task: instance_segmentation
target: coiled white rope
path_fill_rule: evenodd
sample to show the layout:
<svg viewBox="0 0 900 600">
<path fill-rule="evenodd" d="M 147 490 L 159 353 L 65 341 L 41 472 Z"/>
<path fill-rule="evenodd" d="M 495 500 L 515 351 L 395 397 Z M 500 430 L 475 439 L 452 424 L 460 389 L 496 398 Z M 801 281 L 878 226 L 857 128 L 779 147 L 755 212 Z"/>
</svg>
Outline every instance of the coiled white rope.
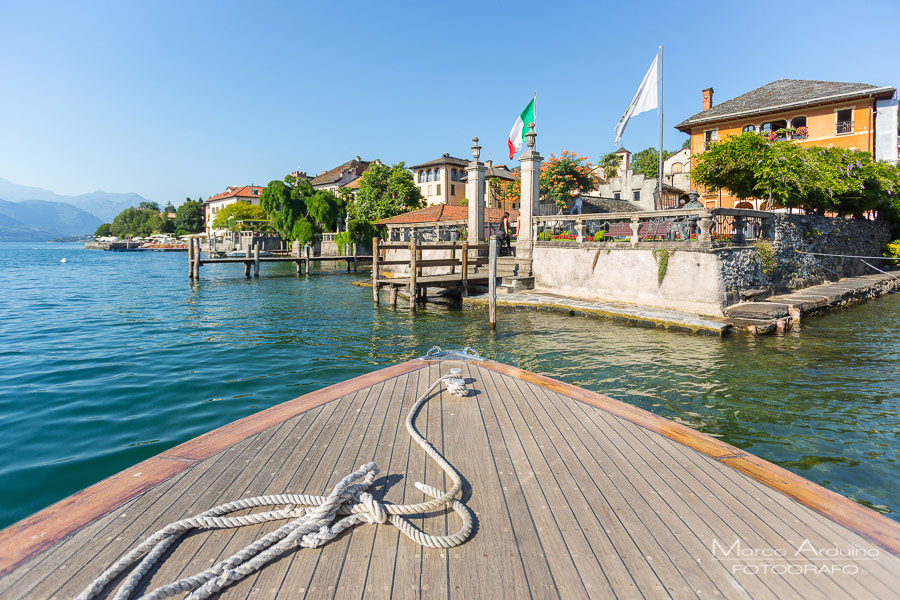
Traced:
<svg viewBox="0 0 900 600">
<path fill-rule="evenodd" d="M 415 504 L 402 505 L 378 502 L 367 490 L 371 486 L 378 471 L 374 462 L 366 464 L 342 479 L 328 496 L 289 494 L 258 496 L 223 504 L 192 517 L 175 522 L 153 534 L 107 569 L 78 596 L 76 600 L 89 600 L 95 597 L 112 581 L 131 567 L 131 572 L 116 592 L 115 600 L 129 600 L 144 577 L 171 546 L 193 529 L 223 529 L 287 519 L 291 521 L 255 541 L 230 557 L 199 573 L 157 588 L 142 596 L 141 600 L 159 600 L 184 592 L 191 592 L 185 600 L 197 600 L 208 598 L 253 573 L 294 547 L 315 548 L 328 542 L 348 528 L 359 523 L 381 524 L 389 522 L 418 544 L 433 548 L 450 548 L 464 543 L 472 533 L 472 516 L 468 508 L 456 498 L 462 487 L 462 478 L 453 466 L 414 428 L 414 418 L 436 387 L 443 383 L 451 394 L 464 397 L 467 392 L 456 368 L 450 374 L 439 379 L 422 394 L 406 416 L 406 427 L 409 434 L 452 480 L 453 486 L 445 492 L 419 482 L 414 483 L 417 489 L 433 499 Z M 402 516 L 431 512 L 446 508 L 453 509 L 462 521 L 460 530 L 444 536 L 426 534 Z M 236 517 L 222 516 L 241 509 L 287 504 L 285 508 Z"/>
</svg>

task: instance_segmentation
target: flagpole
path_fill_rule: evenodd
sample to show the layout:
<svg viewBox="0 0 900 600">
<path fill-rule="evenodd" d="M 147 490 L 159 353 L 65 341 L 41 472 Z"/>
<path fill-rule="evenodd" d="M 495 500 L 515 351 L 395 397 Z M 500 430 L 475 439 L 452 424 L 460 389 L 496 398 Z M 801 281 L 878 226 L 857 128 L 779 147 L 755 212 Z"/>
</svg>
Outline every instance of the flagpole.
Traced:
<svg viewBox="0 0 900 600">
<path fill-rule="evenodd" d="M 658 86 L 659 138 L 658 185 L 658 208 L 662 209 L 663 201 L 663 46 L 659 45 L 659 82 Z"/>
</svg>

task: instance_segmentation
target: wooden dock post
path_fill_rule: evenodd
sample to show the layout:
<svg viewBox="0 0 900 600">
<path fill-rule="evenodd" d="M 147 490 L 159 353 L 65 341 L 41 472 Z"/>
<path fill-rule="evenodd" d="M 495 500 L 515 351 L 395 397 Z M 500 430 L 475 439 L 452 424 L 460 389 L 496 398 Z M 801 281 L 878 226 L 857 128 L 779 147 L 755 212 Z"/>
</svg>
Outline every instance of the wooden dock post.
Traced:
<svg viewBox="0 0 900 600">
<path fill-rule="evenodd" d="M 356 273 L 358 268 L 357 255 L 358 257 L 358 246 L 356 242 L 354 242 L 353 245 L 353 272 Z"/>
<path fill-rule="evenodd" d="M 390 305 L 392 308 L 396 308 L 397 304 L 398 291 L 398 287 L 394 285 L 390 285 Z"/>
<path fill-rule="evenodd" d="M 189 276 L 189 280 L 194 278 L 193 270 L 194 254 L 194 248 L 195 238 L 191 237 L 193 238 L 189 238 L 188 254 Z"/>
<path fill-rule="evenodd" d="M 254 246 L 253 252 L 254 258 L 254 277 L 259 277 L 260 261 L 259 254 L 260 250 L 258 241 Z"/>
<path fill-rule="evenodd" d="M 489 244 L 489 271 L 488 275 L 489 289 L 489 321 L 491 330 L 496 330 L 496 287 L 497 265 L 497 241 L 496 236 L 491 236 Z"/>
<path fill-rule="evenodd" d="M 292 253 L 295 257 L 296 271 L 297 276 L 301 276 L 302 272 L 301 251 L 299 241 L 293 241 L 292 244 Z"/>
<path fill-rule="evenodd" d="M 373 298 L 374 303 L 377 307 L 379 303 L 379 286 L 378 282 L 379 274 L 379 266 L 378 266 L 380 250 L 379 245 L 379 238 L 373 236 L 372 243 L 372 258 L 373 262 L 372 267 L 372 276 Z"/>
<path fill-rule="evenodd" d="M 201 245 L 200 240 L 198 237 L 196 240 L 196 246 L 194 251 L 193 272 L 193 280 L 199 280 L 199 272 L 201 264 Z"/>
<path fill-rule="evenodd" d="M 462 242 L 461 259 L 461 274 L 462 296 L 467 298 L 468 294 L 468 242 Z"/>
<path fill-rule="evenodd" d="M 305 253 L 305 263 L 306 275 L 309 277 L 310 273 L 311 259 L 310 261 L 311 253 L 311 248 L 308 242 L 304 247 Z"/>
<path fill-rule="evenodd" d="M 410 262 L 409 269 L 410 271 L 409 286 L 408 290 L 409 294 L 410 310 L 414 313 L 416 309 L 417 293 L 416 281 L 417 267 L 417 257 L 418 251 L 415 237 L 410 242 L 409 248 L 410 254 Z"/>
</svg>

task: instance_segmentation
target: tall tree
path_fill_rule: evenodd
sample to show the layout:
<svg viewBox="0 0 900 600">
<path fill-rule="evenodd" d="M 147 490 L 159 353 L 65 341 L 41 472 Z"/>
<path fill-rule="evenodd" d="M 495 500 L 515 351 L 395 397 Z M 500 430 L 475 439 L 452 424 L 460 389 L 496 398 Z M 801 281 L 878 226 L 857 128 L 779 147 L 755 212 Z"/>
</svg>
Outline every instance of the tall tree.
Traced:
<svg viewBox="0 0 900 600">
<path fill-rule="evenodd" d="M 603 171 L 605 179 L 609 180 L 617 176 L 621 163 L 621 159 L 615 152 L 610 152 L 602 157 L 598 165 Z"/>
<path fill-rule="evenodd" d="M 219 229 L 228 229 L 232 231 L 259 231 L 264 230 L 266 226 L 259 221 L 268 221 L 268 214 L 262 206 L 253 204 L 246 202 L 235 202 L 224 207 L 217 213 L 212 223 L 212 227 Z"/>
<path fill-rule="evenodd" d="M 632 155 L 631 161 L 632 169 L 635 174 L 642 174 L 649 178 L 657 178 L 659 171 L 659 153 L 657 149 L 653 148 L 648 148 Z M 663 150 L 663 160 L 671 156 L 671 152 Z"/>
<path fill-rule="evenodd" d="M 137 208 L 143 210 L 150 210 L 160 212 L 160 208 L 157 202 L 149 201 L 141 201 Z"/>
<path fill-rule="evenodd" d="M 875 210 L 880 214 L 895 213 L 900 207 L 900 170 L 897 166 L 873 161 L 867 152 L 835 148 L 804 146 L 785 140 L 769 140 L 756 133 L 744 133 L 719 142 L 698 157 L 691 174 L 694 181 L 713 191 L 726 189 L 739 199 L 760 198 L 769 200 L 771 205 L 802 208 L 808 212 L 819 213 L 832 212 L 842 215 L 862 216 L 866 211 Z"/>
<path fill-rule="evenodd" d="M 100 225 L 94 233 L 94 237 L 97 238 L 109 236 L 111 235 L 111 224 L 105 223 Z"/>
<path fill-rule="evenodd" d="M 351 218 L 371 223 L 422 207 L 425 202 L 420 190 L 416 185 L 411 172 L 406 169 L 404 161 L 389 167 L 379 164 L 373 164 L 363 173 L 352 209 Z"/>
<path fill-rule="evenodd" d="M 205 225 L 202 214 L 202 203 L 198 201 L 193 201 L 188 198 L 183 204 L 177 208 L 174 223 L 175 229 L 182 234 L 198 233 L 204 231 Z"/>
<path fill-rule="evenodd" d="M 283 181 L 277 180 L 270 182 L 260 197 L 261 205 L 268 214 L 273 228 L 286 240 L 296 240 L 303 244 L 314 241 L 316 233 L 332 229 L 340 212 L 340 203 L 333 193 L 314 189 L 306 179 L 289 176 Z"/>
<path fill-rule="evenodd" d="M 176 209 L 170 200 L 166 205 L 163 210 L 166 213 L 176 213 Z"/>
</svg>

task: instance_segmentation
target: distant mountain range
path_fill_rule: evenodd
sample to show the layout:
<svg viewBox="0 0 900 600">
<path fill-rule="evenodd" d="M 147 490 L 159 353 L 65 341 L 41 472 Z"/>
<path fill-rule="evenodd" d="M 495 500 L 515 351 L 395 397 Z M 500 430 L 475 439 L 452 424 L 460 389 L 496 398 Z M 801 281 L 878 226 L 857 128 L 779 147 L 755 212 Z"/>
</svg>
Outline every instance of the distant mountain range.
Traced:
<svg viewBox="0 0 900 600">
<path fill-rule="evenodd" d="M 135 193 L 112 193 L 100 191 L 74 196 L 61 195 L 45 189 L 19 185 L 0 177 L 0 241 L 42 241 L 62 237 L 68 237 L 93 233 L 100 224 L 111 222 L 118 213 L 147 199 Z"/>
</svg>

